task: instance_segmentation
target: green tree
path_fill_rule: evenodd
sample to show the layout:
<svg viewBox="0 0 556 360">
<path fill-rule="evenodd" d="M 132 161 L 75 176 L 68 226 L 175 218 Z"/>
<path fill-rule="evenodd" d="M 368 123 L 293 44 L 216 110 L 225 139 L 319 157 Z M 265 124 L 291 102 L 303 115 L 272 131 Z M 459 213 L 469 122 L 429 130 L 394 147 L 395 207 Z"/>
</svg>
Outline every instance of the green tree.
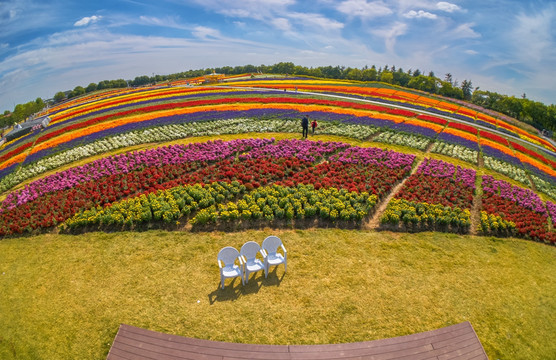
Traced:
<svg viewBox="0 0 556 360">
<path fill-rule="evenodd" d="M 467 80 L 463 80 L 461 86 L 462 92 L 463 90 L 464 99 L 469 100 L 471 99 L 472 95 L 472 82 Z"/>
<path fill-rule="evenodd" d="M 54 100 L 56 103 L 60 102 L 66 98 L 66 97 L 65 93 L 60 91 L 61 92 L 57 92 L 54 96 Z"/>
<path fill-rule="evenodd" d="M 409 81 L 408 86 L 411 88 L 413 88 L 421 90 L 432 93 L 436 93 L 436 79 L 434 78 L 422 75 L 417 75 L 419 76 L 414 77 Z"/>
<path fill-rule="evenodd" d="M 372 67 L 367 69 L 363 70 L 362 75 L 362 80 L 365 81 L 376 81 L 377 79 L 377 71 L 375 66 L 373 65 Z"/>
<path fill-rule="evenodd" d="M 86 93 L 89 93 L 97 90 L 97 84 L 95 83 L 90 83 L 85 89 Z"/>
<path fill-rule="evenodd" d="M 355 80 L 359 81 L 362 80 L 362 71 L 356 68 L 350 69 L 346 76 L 348 80 Z"/>
<path fill-rule="evenodd" d="M 449 97 L 457 99 L 463 99 L 463 93 L 462 89 L 455 87 L 453 87 L 451 82 L 445 81 L 441 81 L 441 86 L 438 90 L 438 94 L 439 94 L 443 96 Z"/>
<path fill-rule="evenodd" d="M 380 81 L 383 82 L 391 84 L 393 83 L 393 74 L 389 71 L 383 71 L 381 74 Z"/>
</svg>

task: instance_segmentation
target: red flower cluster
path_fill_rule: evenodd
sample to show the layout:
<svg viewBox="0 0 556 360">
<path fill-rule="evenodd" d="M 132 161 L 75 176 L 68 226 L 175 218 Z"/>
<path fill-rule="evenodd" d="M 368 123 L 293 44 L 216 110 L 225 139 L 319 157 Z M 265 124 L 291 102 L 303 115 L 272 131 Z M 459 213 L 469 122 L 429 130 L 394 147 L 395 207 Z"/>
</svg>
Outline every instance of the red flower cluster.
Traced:
<svg viewBox="0 0 556 360">
<path fill-rule="evenodd" d="M 520 206 L 513 201 L 503 198 L 499 195 L 488 192 L 484 192 L 482 198 L 483 210 L 490 214 L 494 214 L 500 216 L 506 220 L 514 222 L 519 236 L 539 241 L 556 244 L 556 233 L 548 230 L 547 214 L 541 214 L 535 211 Z"/>
<path fill-rule="evenodd" d="M 375 194 L 380 198 L 389 192 L 395 184 L 406 176 L 408 172 L 402 168 L 389 169 L 385 166 L 355 164 L 347 163 L 333 163 L 327 162 L 304 170 L 295 174 L 289 179 L 277 182 L 279 185 L 290 186 L 294 186 L 299 183 L 308 184 L 313 184 L 317 190 L 323 187 L 328 187 L 343 188 L 350 191 L 359 192 L 367 191 L 370 194 Z"/>
<path fill-rule="evenodd" d="M 463 209 L 471 209 L 473 198 L 473 189 L 460 182 L 456 182 L 451 178 L 431 177 L 433 176 L 422 174 L 413 174 L 406 182 L 401 190 L 395 197 L 403 199 L 413 202 L 425 202 L 431 204 L 442 204 L 443 206 L 456 207 Z"/>
</svg>

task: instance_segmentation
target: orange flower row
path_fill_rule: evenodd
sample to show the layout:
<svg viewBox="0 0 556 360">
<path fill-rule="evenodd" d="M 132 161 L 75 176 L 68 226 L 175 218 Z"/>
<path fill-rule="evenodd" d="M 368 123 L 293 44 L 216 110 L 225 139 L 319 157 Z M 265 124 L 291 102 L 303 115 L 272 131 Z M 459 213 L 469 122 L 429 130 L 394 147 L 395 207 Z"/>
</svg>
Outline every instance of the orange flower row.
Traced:
<svg viewBox="0 0 556 360">
<path fill-rule="evenodd" d="M 512 149 L 499 143 L 489 140 L 483 137 L 482 136 L 479 140 L 479 144 L 481 145 L 485 145 L 500 151 L 510 156 L 515 157 L 514 153 Z"/>
<path fill-rule="evenodd" d="M 478 139 L 478 137 L 477 136 L 470 133 L 452 128 L 450 128 L 446 127 L 443 132 L 449 134 L 457 136 L 474 142 L 477 143 Z"/>
<path fill-rule="evenodd" d="M 515 155 L 521 162 L 530 164 L 532 166 L 542 171 L 547 174 L 552 175 L 550 176 L 556 177 L 556 173 L 553 169 L 546 165 L 520 152 L 516 151 Z"/>
<path fill-rule="evenodd" d="M 405 124 L 409 124 L 418 126 L 430 129 L 436 132 L 437 133 L 441 133 L 444 128 L 444 126 L 429 122 L 420 120 L 413 118 L 412 118 L 405 121 Z"/>
</svg>

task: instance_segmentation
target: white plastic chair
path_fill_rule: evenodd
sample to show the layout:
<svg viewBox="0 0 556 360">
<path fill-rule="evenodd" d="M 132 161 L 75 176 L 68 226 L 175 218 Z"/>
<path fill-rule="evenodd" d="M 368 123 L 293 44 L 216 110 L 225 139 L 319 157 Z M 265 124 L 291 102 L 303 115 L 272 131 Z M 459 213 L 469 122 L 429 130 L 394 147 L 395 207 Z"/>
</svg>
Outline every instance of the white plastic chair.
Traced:
<svg viewBox="0 0 556 360">
<path fill-rule="evenodd" d="M 265 279 L 268 275 L 270 266 L 276 266 L 283 263 L 285 268 L 285 273 L 287 269 L 287 252 L 282 242 L 278 237 L 274 236 L 270 236 L 265 238 L 262 244 L 262 252 L 264 257 L 265 273 Z M 279 246 L 283 251 L 283 255 L 277 252 Z"/>
<path fill-rule="evenodd" d="M 250 272 L 251 273 L 257 272 L 265 269 L 265 266 L 261 260 L 256 258 L 258 252 L 260 252 L 263 256 L 260 245 L 254 241 L 247 241 L 242 247 L 240 251 L 240 257 L 242 257 L 244 265 L 244 272 L 245 284 L 249 283 L 248 282 Z"/>
<path fill-rule="evenodd" d="M 244 283 L 242 265 L 243 265 L 243 261 L 239 254 L 238 250 L 230 246 L 228 246 L 223 248 L 219 251 L 217 259 L 220 270 L 221 284 L 223 290 L 224 288 L 224 282 L 226 278 L 230 278 L 241 277 L 242 283 Z M 236 259 L 239 260 L 240 265 L 239 266 L 235 264 Z"/>
</svg>

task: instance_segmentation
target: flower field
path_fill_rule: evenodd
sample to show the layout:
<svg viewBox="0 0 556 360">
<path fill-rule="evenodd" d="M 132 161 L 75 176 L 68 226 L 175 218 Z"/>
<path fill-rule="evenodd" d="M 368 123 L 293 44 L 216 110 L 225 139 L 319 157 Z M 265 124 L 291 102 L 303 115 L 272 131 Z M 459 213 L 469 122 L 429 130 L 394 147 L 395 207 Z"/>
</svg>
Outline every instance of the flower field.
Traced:
<svg viewBox="0 0 556 360">
<path fill-rule="evenodd" d="M 381 224 L 391 224 L 397 227 L 402 224 L 409 230 L 430 230 L 451 231 L 463 233 L 467 233 L 471 224 L 470 211 L 472 205 L 475 186 L 475 170 L 456 167 L 452 164 L 437 160 L 427 158 L 421 164 L 415 173 L 409 177 L 402 188 L 395 196 L 394 200 L 390 202 L 381 218 Z"/>
<path fill-rule="evenodd" d="M 379 216 L 381 227 L 398 230 L 469 233 L 475 220 L 480 233 L 497 236 L 517 236 L 548 243 L 555 243 L 556 161 L 551 144 L 479 109 L 395 88 L 371 86 L 347 82 L 298 78 L 241 79 L 234 77 L 217 86 L 166 86 L 124 89 L 91 95 L 55 106 L 48 110 L 51 126 L 6 143 L 0 148 L 1 236 L 50 231 L 80 231 L 160 227 L 185 228 L 247 228 L 268 222 L 274 226 L 329 226 L 366 228 L 374 216 Z M 300 118 L 304 115 L 319 123 L 315 133 L 308 140 L 274 139 L 274 134 L 301 134 Z M 209 137 L 212 141 L 193 141 L 186 144 L 156 145 L 199 136 Z M 477 176 L 482 167 L 501 177 Z M 505 182 L 505 177 L 517 181 L 526 188 L 517 187 Z M 235 136 L 235 140 L 217 140 L 222 135 Z M 380 204 L 386 201 L 384 213 L 376 213 Z M 550 199 L 542 201 L 535 191 Z M 131 146 L 142 150 L 127 151 Z"/>
</svg>

